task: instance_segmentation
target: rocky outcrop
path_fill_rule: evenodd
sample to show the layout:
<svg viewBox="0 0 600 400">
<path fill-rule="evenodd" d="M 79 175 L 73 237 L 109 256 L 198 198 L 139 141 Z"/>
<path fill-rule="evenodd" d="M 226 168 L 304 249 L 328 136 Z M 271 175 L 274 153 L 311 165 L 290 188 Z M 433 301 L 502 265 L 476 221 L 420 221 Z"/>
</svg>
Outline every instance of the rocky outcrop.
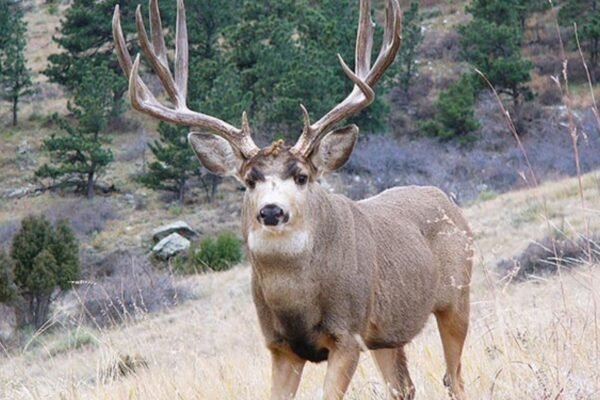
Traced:
<svg viewBox="0 0 600 400">
<path fill-rule="evenodd" d="M 174 222 L 157 228 L 152 231 L 152 238 L 155 243 L 160 241 L 174 233 L 176 233 L 189 241 L 193 241 L 199 239 L 200 233 L 192 228 L 186 223 L 183 221 L 176 221 Z"/>
<path fill-rule="evenodd" d="M 173 233 L 168 236 L 162 239 L 153 247 L 152 251 L 155 256 L 161 259 L 166 260 L 180 253 L 188 250 L 191 244 L 189 240 L 177 233 Z"/>
</svg>

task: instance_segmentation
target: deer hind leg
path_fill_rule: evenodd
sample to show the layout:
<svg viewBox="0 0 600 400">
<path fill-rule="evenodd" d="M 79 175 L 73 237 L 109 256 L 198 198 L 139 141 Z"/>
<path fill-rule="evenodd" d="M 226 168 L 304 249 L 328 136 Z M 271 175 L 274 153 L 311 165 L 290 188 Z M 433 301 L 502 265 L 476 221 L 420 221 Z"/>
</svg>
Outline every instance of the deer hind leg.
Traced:
<svg viewBox="0 0 600 400">
<path fill-rule="evenodd" d="M 272 360 L 272 377 L 271 400 L 289 400 L 294 398 L 298 388 L 305 363 L 305 361 L 293 354 L 284 352 L 277 350 L 271 350 Z"/>
<path fill-rule="evenodd" d="M 373 350 L 372 353 L 388 388 L 392 398 L 396 400 L 410 400 L 414 399 L 415 393 L 415 389 L 409 374 L 406 357 L 403 346 L 398 348 Z"/>
<path fill-rule="evenodd" d="M 442 342 L 447 369 L 444 378 L 444 384 L 448 389 L 450 398 L 456 400 L 465 400 L 464 383 L 461 374 L 461 356 L 468 328 L 469 310 L 469 306 L 468 297 L 466 298 L 461 307 L 453 307 L 447 310 L 439 311 L 435 313 L 436 318 Z"/>
</svg>

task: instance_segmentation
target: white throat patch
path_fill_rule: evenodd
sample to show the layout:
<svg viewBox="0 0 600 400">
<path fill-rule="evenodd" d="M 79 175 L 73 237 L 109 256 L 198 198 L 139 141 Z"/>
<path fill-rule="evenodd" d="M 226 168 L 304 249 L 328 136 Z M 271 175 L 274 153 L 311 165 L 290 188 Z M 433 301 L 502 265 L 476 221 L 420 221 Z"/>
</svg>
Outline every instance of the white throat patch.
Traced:
<svg viewBox="0 0 600 400">
<path fill-rule="evenodd" d="M 312 246 L 312 239 L 308 231 L 304 230 L 298 231 L 280 231 L 278 232 L 262 228 L 249 232 L 248 240 L 248 248 L 253 254 L 262 255 L 267 255 L 271 254 L 295 256 L 300 254 Z"/>
</svg>

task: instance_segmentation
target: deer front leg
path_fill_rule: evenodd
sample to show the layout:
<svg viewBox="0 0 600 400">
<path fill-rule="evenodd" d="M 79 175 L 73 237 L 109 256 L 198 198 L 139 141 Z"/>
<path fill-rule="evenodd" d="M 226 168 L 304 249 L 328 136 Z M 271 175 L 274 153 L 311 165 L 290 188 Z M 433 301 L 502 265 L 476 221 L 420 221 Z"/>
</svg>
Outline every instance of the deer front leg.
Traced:
<svg viewBox="0 0 600 400">
<path fill-rule="evenodd" d="M 294 354 L 277 350 L 271 350 L 272 360 L 272 377 L 271 400 L 288 400 L 293 399 L 298 388 L 305 362 Z"/>
<path fill-rule="evenodd" d="M 329 350 L 328 362 L 324 388 L 324 400 L 342 400 L 358 364 L 360 353 L 360 349 L 358 344 L 352 336 L 348 335 L 347 337 L 337 341 Z"/>
</svg>

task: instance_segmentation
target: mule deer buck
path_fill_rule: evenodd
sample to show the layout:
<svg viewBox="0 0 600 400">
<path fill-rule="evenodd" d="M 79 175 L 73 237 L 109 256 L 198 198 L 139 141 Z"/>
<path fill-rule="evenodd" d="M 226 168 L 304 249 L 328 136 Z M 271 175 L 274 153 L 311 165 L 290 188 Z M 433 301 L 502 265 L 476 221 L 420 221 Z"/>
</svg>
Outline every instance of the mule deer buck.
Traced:
<svg viewBox="0 0 600 400">
<path fill-rule="evenodd" d="M 113 33 L 120 65 L 128 77 L 131 103 L 135 109 L 162 120 L 202 129 L 189 134 L 189 141 L 202 164 L 214 174 L 237 177 L 246 187 L 242 208 L 242 233 L 252 267 L 252 290 L 260 325 L 272 357 L 272 399 L 290 399 L 296 394 L 305 362 L 328 362 L 324 391 L 325 399 L 341 399 L 348 387 L 364 346 L 370 349 L 392 396 L 401 399 L 413 399 L 415 391 L 408 372 L 404 346 L 420 332 L 431 314 L 435 316 L 440 333 L 447 367 L 444 382 L 453 398 L 465 399 L 460 360 L 468 325 L 469 309 L 469 287 L 472 258 L 470 230 L 459 209 L 440 190 L 430 187 L 398 187 L 358 202 L 326 191 L 317 182 L 321 175 L 339 168 L 348 160 L 357 139 L 358 129 L 355 125 L 334 129 L 338 123 L 367 107 L 374 99 L 373 87 L 393 61 L 400 46 L 401 16 L 398 0 L 388 0 L 384 36 L 381 50 L 372 67 L 373 23 L 370 16 L 370 0 L 361 0 L 354 72 L 340 57 L 341 67 L 354 84 L 353 92 L 317 122 L 311 123 L 307 110 L 303 107 L 305 126 L 297 143 L 289 148 L 279 141 L 261 150 L 252 140 L 247 115 L 243 113 L 241 128 L 187 108 L 188 48 L 184 4 L 178 0 L 174 78 L 170 71 L 157 1 L 150 0 L 151 40 L 147 35 L 139 6 L 136 13 L 138 36 L 141 48 L 163 85 L 173 105 L 172 109 L 160 103 L 139 76 L 140 58 L 131 59 L 121 27 L 118 5 L 113 17 Z"/>
</svg>

